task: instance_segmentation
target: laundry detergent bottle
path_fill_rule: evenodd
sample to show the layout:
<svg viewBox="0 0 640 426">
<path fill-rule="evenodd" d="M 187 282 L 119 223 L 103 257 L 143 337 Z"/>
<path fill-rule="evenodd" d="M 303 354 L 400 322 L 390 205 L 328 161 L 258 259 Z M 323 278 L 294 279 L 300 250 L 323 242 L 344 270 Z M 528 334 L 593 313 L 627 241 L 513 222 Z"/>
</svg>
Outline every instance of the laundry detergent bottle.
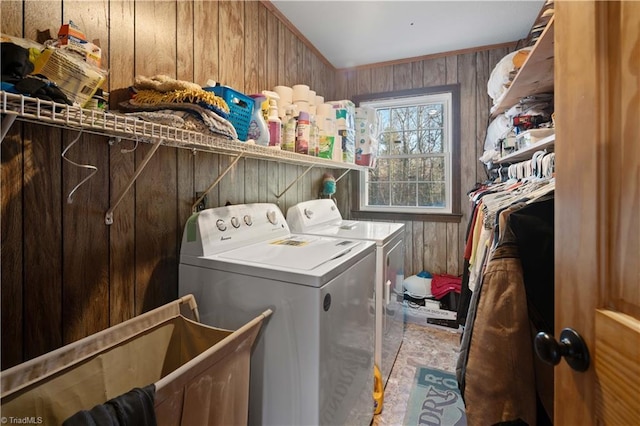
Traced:
<svg viewBox="0 0 640 426">
<path fill-rule="evenodd" d="M 269 144 L 269 130 L 262 111 L 262 104 L 266 101 L 267 97 L 262 94 L 249 95 L 254 99 L 254 105 L 247 135 L 249 139 L 253 139 L 257 145 L 268 146 Z"/>
<path fill-rule="evenodd" d="M 295 151 L 295 146 L 297 125 L 297 121 L 294 115 L 295 113 L 295 107 L 291 105 L 286 108 L 286 113 L 285 120 L 283 124 L 282 140 L 281 149 L 288 151 Z"/>
<path fill-rule="evenodd" d="M 277 104 L 275 99 L 270 99 L 269 104 L 268 126 L 270 139 L 269 142 L 269 146 L 273 147 L 280 148 L 282 143 L 282 124 L 278 114 Z"/>
</svg>

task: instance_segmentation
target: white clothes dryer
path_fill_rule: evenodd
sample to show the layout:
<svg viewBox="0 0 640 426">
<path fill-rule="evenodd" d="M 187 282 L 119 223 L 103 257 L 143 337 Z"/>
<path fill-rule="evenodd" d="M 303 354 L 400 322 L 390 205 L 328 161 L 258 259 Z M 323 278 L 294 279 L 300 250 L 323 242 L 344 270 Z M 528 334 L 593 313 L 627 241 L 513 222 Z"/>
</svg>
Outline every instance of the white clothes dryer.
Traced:
<svg viewBox="0 0 640 426">
<path fill-rule="evenodd" d="M 302 202 L 288 209 L 286 219 L 292 232 L 305 234 L 371 241 L 376 244 L 375 314 L 375 362 L 380 369 L 385 386 L 401 345 L 404 333 L 403 289 L 404 273 L 404 224 L 388 222 L 358 221 L 344 221 L 334 201 L 330 199 L 318 199 Z"/>
<path fill-rule="evenodd" d="M 252 352 L 249 397 L 249 425 L 369 425 L 373 417 L 373 385 L 374 317 L 368 307 L 374 296 L 375 246 L 372 242 L 328 237 L 291 234 L 282 212 L 275 204 L 257 204 L 235 205 L 204 210 L 191 216 L 184 229 L 179 268 L 179 294 L 192 293 L 198 302 L 202 322 L 218 327 L 235 329 L 268 307 L 274 312 L 264 326 Z"/>
</svg>

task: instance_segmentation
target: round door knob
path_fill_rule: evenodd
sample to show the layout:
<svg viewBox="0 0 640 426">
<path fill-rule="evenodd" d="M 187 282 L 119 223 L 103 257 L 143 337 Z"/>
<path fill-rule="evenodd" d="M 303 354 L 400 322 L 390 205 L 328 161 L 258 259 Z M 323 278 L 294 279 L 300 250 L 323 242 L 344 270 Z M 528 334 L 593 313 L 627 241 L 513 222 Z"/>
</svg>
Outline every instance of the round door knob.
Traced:
<svg viewBox="0 0 640 426">
<path fill-rule="evenodd" d="M 583 372 L 587 370 L 590 362 L 589 351 L 582 337 L 574 330 L 568 328 L 564 328 L 561 332 L 559 341 L 557 343 L 554 337 L 542 331 L 536 335 L 534 341 L 534 348 L 537 356 L 543 361 L 554 366 L 558 364 L 563 356 L 570 367 L 577 371 Z"/>
</svg>

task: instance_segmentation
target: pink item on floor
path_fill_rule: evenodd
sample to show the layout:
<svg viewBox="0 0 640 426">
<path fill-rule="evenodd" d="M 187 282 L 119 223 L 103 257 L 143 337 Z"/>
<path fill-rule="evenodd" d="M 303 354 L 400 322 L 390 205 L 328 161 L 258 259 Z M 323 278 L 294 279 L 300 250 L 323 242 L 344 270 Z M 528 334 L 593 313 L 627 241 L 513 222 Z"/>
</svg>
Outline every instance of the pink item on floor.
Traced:
<svg viewBox="0 0 640 426">
<path fill-rule="evenodd" d="M 461 290 L 462 278 L 457 276 L 442 274 L 433 274 L 433 277 L 431 281 L 431 293 L 436 299 L 440 299 L 444 296 L 452 291 L 460 294 Z"/>
</svg>

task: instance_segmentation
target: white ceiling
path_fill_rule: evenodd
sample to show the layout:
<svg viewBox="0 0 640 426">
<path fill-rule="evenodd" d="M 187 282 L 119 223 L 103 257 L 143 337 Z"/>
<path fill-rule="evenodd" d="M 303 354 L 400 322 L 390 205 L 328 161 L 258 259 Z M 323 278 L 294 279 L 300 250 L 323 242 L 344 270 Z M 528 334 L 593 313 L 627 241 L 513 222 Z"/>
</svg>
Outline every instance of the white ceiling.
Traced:
<svg viewBox="0 0 640 426">
<path fill-rule="evenodd" d="M 295 26 L 335 68 L 347 68 L 489 45 L 516 41 L 527 36 L 545 0 L 510 0 L 494 1 L 428 0 L 416 1 L 384 0 L 378 1 L 360 0 L 271 0 L 272 4 Z"/>
</svg>

